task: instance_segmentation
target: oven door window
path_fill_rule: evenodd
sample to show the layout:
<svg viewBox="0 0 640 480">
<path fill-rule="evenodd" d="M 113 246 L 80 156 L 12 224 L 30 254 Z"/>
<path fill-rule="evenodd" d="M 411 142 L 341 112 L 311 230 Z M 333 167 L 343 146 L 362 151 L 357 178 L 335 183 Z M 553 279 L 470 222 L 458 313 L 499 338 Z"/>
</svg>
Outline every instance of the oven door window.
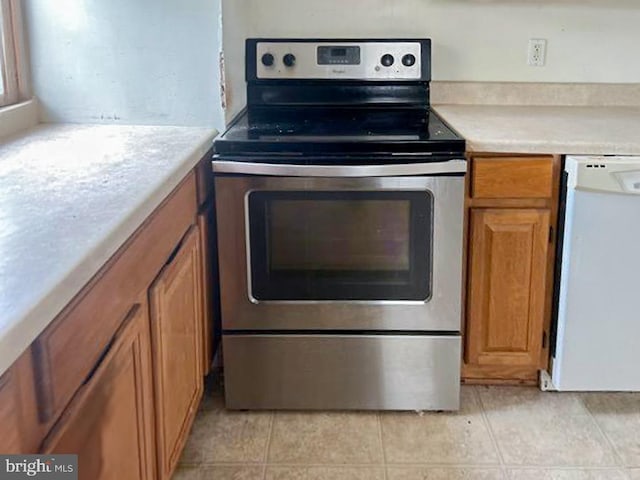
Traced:
<svg viewBox="0 0 640 480">
<path fill-rule="evenodd" d="M 250 296 L 257 301 L 356 301 L 360 300 L 427 301 L 431 294 L 433 196 L 427 191 L 364 192 L 359 191 L 256 191 L 249 194 L 248 201 L 250 256 Z"/>
</svg>

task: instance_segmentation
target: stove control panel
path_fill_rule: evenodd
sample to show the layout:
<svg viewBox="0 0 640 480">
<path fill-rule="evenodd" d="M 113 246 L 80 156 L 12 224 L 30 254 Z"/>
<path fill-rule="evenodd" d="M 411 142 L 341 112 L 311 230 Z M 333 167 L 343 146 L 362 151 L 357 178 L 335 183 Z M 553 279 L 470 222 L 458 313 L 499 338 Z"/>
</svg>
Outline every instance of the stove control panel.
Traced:
<svg viewBox="0 0 640 480">
<path fill-rule="evenodd" d="M 312 79 L 327 80 L 334 79 L 357 80 L 429 80 L 430 72 L 429 65 L 423 65 L 430 57 L 430 40 L 361 41 L 351 40 L 346 41 L 336 40 L 279 40 L 251 40 L 247 41 L 248 59 L 255 59 L 255 79 Z"/>
</svg>

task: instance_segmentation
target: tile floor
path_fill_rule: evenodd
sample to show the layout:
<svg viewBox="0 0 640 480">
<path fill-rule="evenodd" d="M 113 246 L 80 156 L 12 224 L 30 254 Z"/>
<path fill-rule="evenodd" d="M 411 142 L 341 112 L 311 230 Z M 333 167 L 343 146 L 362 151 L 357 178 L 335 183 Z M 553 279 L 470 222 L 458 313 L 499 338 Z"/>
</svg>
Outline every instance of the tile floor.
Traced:
<svg viewBox="0 0 640 480">
<path fill-rule="evenodd" d="M 221 392 L 208 393 L 204 399 L 174 480 L 490 480 L 640 480 L 640 394 L 575 394 L 543 393 L 534 388 L 516 387 L 466 387 L 462 388 L 462 408 L 458 413 L 338 412 L 226 412 Z"/>
</svg>

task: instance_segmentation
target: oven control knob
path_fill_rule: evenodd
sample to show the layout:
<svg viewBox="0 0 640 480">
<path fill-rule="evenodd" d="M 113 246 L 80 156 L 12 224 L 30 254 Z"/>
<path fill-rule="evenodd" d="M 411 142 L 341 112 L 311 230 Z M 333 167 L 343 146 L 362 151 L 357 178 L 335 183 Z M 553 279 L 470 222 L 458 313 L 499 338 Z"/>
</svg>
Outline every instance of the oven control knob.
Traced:
<svg viewBox="0 0 640 480">
<path fill-rule="evenodd" d="M 395 60 L 392 54 L 386 54 L 381 57 L 381 64 L 386 67 L 389 67 L 393 65 Z"/>
<path fill-rule="evenodd" d="M 263 65 L 269 67 L 274 65 L 275 60 L 274 56 L 270 53 L 266 53 L 262 56 L 261 60 Z"/>
<path fill-rule="evenodd" d="M 292 54 L 285 54 L 283 58 L 283 63 L 288 67 L 292 67 L 295 65 L 296 61 L 296 57 Z"/>
<path fill-rule="evenodd" d="M 409 67 L 413 66 L 416 62 L 416 57 L 412 54 L 405 54 L 402 59 L 402 63 L 404 66 Z"/>
</svg>

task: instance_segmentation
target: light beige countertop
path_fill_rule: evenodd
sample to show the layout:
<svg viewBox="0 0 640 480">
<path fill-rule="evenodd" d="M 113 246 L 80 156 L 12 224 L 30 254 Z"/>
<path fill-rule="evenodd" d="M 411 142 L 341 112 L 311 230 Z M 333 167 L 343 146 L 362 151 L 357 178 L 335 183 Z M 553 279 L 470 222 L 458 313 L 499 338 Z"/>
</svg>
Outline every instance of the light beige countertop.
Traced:
<svg viewBox="0 0 640 480">
<path fill-rule="evenodd" d="M 435 105 L 435 110 L 455 129 L 467 140 L 467 151 L 501 153 L 564 154 L 582 154 L 605 155 L 609 154 L 632 155 L 640 154 L 640 107 L 636 106 L 536 106 L 478 105 Z"/>
<path fill-rule="evenodd" d="M 0 144 L 0 375 L 5 371 L 181 181 L 211 147 L 216 131 L 210 128 L 86 125 L 43 125 L 2 140 Z"/>
</svg>

